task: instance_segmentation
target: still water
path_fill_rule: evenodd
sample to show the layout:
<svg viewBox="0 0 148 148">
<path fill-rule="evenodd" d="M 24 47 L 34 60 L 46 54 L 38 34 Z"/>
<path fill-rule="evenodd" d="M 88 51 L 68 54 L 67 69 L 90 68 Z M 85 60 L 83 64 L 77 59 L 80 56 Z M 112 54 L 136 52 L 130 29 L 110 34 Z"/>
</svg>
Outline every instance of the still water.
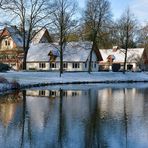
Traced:
<svg viewBox="0 0 148 148">
<path fill-rule="evenodd" d="M 122 85 L 77 85 L 61 87 L 47 87 L 36 89 L 25 90 L 23 91 L 0 95 L 0 147 L 5 148 L 78 148 L 148 148 L 148 84 L 134 84 L 130 85 L 126 84 Z"/>
</svg>

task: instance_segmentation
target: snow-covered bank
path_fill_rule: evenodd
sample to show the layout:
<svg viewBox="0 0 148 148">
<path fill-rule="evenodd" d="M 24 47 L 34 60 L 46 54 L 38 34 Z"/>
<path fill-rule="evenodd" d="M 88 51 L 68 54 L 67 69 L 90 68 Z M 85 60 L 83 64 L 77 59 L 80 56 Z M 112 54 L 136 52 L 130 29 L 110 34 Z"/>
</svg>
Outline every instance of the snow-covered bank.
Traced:
<svg viewBox="0 0 148 148">
<path fill-rule="evenodd" d="M 25 86 L 30 85 L 28 86 L 39 85 L 58 84 L 70 84 L 89 83 L 117 83 L 142 82 L 148 82 L 148 73 L 143 72 L 139 73 L 133 72 L 128 72 L 125 74 L 121 73 L 109 72 L 94 72 L 90 74 L 86 73 L 88 72 L 70 73 L 64 73 L 60 78 L 58 72 L 23 72 L 19 71 L 21 72 L 14 72 L 0 73 L 0 77 L 1 76 L 5 78 L 9 81 L 17 81 L 21 86 Z"/>
</svg>

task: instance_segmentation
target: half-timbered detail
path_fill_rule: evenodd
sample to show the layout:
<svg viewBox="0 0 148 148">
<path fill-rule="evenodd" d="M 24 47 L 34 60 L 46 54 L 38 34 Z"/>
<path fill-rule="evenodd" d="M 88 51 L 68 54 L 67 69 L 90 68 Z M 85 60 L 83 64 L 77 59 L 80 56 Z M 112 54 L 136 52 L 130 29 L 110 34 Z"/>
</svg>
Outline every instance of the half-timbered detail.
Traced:
<svg viewBox="0 0 148 148">
<path fill-rule="evenodd" d="M 1 31 L 0 38 L 0 62 L 2 63 L 9 64 L 13 69 L 17 70 L 21 69 L 23 53 L 23 41 L 20 31 L 14 26 L 10 26 L 12 27 L 6 27 Z"/>
</svg>

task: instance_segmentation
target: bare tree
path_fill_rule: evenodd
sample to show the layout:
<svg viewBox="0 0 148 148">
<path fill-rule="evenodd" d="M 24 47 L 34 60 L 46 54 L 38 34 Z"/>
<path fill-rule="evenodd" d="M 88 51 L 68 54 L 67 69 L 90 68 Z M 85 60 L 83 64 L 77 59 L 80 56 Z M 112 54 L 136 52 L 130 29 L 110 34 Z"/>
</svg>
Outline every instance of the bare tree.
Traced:
<svg viewBox="0 0 148 148">
<path fill-rule="evenodd" d="M 144 48 L 148 49 L 148 22 L 147 24 L 140 28 L 140 30 L 138 30 L 138 44 L 140 47 L 144 47 Z"/>
<path fill-rule="evenodd" d="M 92 70 L 91 64 L 92 62 L 92 53 L 97 45 L 97 43 L 100 38 L 102 32 L 105 28 L 106 24 L 111 20 L 110 5 L 110 2 L 107 0 L 87 0 L 87 6 L 85 12 L 85 24 L 90 31 L 91 38 L 92 44 L 92 48 L 90 54 L 89 65 L 88 70 L 89 74 Z"/>
<path fill-rule="evenodd" d="M 76 10 L 77 6 L 75 1 L 65 0 L 55 0 L 55 10 L 51 18 L 54 23 L 53 27 L 55 31 L 54 33 L 57 35 L 60 47 L 59 52 L 60 50 L 60 78 L 63 71 L 63 52 L 65 48 L 67 40 L 69 35 L 75 27 L 76 26 L 76 22 L 74 16 L 74 15 L 76 12 Z"/>
<path fill-rule="evenodd" d="M 136 25 L 136 20 L 133 14 L 131 13 L 129 7 L 123 14 L 119 20 L 117 26 L 118 24 L 117 36 L 119 39 L 119 46 L 125 49 L 125 56 L 124 63 L 123 72 L 124 74 L 126 70 L 127 56 L 127 52 L 129 47 L 134 47 L 134 39 L 137 26 Z"/>
<path fill-rule="evenodd" d="M 48 22 L 47 24 L 47 19 L 48 19 L 51 12 L 50 12 L 46 10 L 51 10 L 49 6 L 50 1 L 44 0 L 5 0 L 1 6 L 1 8 L 5 11 L 10 14 L 10 13 L 14 15 L 20 25 L 20 27 L 23 39 L 23 48 L 24 52 L 23 61 L 23 69 L 26 69 L 26 63 L 27 55 L 31 40 L 35 35 L 34 30 L 39 27 L 41 29 L 49 24 Z M 37 31 L 36 33 L 38 33 Z"/>
</svg>

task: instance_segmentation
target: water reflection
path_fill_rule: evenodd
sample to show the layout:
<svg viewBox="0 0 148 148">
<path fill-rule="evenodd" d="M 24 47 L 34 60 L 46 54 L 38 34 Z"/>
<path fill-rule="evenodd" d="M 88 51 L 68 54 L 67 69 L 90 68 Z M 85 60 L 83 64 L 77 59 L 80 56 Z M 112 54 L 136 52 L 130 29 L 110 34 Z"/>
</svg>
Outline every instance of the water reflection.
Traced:
<svg viewBox="0 0 148 148">
<path fill-rule="evenodd" d="M 100 148 L 138 148 L 147 148 L 148 144 L 148 99 L 148 87 L 140 89 L 136 88 L 116 88 L 112 87 L 108 88 L 87 87 L 89 88 L 84 90 L 78 89 L 61 89 L 57 90 L 52 89 L 34 90 L 29 90 L 0 96 L 0 145 L 5 148 L 14 147 L 26 147 L 45 148 L 49 147 L 54 148 Z"/>
</svg>

